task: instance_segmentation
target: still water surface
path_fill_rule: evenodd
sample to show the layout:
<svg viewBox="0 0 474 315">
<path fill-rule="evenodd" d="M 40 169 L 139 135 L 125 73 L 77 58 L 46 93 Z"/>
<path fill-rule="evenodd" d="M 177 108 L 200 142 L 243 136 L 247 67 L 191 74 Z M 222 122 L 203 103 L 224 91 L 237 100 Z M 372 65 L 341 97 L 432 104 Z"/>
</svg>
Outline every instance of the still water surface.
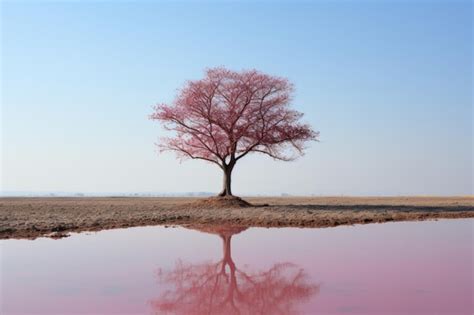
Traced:
<svg viewBox="0 0 474 315">
<path fill-rule="evenodd" d="M 1 241 L 1 269 L 0 314 L 9 314 L 305 314 L 473 314 L 473 237 L 474 219 L 421 222 L 389 223 L 319 229 L 305 229 L 289 228 L 273 229 L 228 227 L 200 229 L 145 227 L 105 231 L 95 233 L 75 234 L 66 239 L 8 240 Z"/>
</svg>

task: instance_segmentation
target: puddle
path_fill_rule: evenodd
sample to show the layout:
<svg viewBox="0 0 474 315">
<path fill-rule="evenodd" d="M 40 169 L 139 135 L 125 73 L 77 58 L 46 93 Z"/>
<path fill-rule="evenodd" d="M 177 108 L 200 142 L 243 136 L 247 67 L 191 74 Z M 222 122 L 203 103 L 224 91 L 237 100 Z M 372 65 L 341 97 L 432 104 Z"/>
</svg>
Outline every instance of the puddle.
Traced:
<svg viewBox="0 0 474 315">
<path fill-rule="evenodd" d="M 64 239 L 1 240 L 1 279 L 0 314 L 245 314 L 473 314 L 473 219 L 419 222 L 389 223 L 319 229 L 282 228 L 278 229 L 226 227 L 200 229 L 145 227 L 76 234 Z"/>
</svg>

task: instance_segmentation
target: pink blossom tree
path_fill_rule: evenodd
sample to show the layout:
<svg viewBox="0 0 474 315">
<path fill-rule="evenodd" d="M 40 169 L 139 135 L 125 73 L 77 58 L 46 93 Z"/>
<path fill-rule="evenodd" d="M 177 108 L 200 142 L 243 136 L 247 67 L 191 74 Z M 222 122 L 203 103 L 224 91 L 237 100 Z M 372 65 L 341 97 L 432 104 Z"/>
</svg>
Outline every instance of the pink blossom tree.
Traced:
<svg viewBox="0 0 474 315">
<path fill-rule="evenodd" d="M 299 121 L 303 114 L 289 107 L 292 100 L 293 86 L 287 79 L 272 76 L 253 70 L 237 72 L 222 68 L 207 69 L 204 79 L 193 81 L 188 81 L 180 91 L 172 104 L 157 104 L 149 118 L 160 121 L 167 130 L 175 132 L 172 137 L 163 138 L 158 145 L 161 151 L 175 151 L 179 158 L 199 159 L 215 164 L 223 170 L 223 187 L 218 196 L 232 195 L 231 184 L 232 171 L 239 160 L 251 153 L 260 153 L 281 161 L 290 161 L 303 154 L 305 142 L 318 139 L 319 133 L 312 130 L 310 126 Z"/>
</svg>

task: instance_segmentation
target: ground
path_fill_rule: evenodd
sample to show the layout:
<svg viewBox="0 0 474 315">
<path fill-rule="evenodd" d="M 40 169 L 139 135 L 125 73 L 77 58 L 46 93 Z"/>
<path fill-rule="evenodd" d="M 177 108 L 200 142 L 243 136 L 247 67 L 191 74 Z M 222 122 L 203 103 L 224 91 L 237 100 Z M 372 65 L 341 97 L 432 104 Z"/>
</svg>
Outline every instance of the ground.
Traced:
<svg viewBox="0 0 474 315">
<path fill-rule="evenodd" d="M 124 198 L 120 197 L 82 198 L 0 198 L 0 239 L 13 238 L 35 238 L 40 236 L 61 237 L 66 236 L 68 232 L 93 231 L 107 229 L 149 225 L 221 225 L 228 224 L 246 227 L 252 226 L 265 227 L 328 227 L 340 225 L 362 224 L 393 221 L 406 221 L 448 218 L 474 218 L 474 195 L 464 197 L 274 197 L 261 197 L 243 198 L 255 206 L 251 207 L 241 207 L 239 203 L 217 206 L 212 201 L 196 198 Z"/>
</svg>

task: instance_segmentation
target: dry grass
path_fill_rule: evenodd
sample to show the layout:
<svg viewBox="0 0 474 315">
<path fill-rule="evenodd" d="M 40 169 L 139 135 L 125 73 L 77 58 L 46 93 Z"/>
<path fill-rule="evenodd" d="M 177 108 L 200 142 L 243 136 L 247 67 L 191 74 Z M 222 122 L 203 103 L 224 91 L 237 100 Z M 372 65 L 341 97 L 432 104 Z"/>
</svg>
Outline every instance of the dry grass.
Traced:
<svg viewBox="0 0 474 315">
<path fill-rule="evenodd" d="M 291 226 L 296 227 L 325 227 L 352 224 L 361 224 L 392 221 L 406 221 L 451 218 L 474 218 L 474 196 L 464 197 L 280 197 L 254 197 L 245 199 L 255 206 L 243 207 L 245 201 L 229 200 L 217 205 L 215 199 L 189 198 L 0 198 L 0 238 L 35 238 L 41 236 L 61 237 L 72 231 L 76 232 L 149 225 L 219 225 L 228 224 L 244 226 L 277 227 Z"/>
<path fill-rule="evenodd" d="M 215 197 L 203 198 L 192 202 L 191 207 L 198 209 L 212 209 L 233 208 L 241 208 L 253 206 L 250 203 L 244 200 L 239 197 L 233 196 L 224 196 L 222 197 Z"/>
</svg>

